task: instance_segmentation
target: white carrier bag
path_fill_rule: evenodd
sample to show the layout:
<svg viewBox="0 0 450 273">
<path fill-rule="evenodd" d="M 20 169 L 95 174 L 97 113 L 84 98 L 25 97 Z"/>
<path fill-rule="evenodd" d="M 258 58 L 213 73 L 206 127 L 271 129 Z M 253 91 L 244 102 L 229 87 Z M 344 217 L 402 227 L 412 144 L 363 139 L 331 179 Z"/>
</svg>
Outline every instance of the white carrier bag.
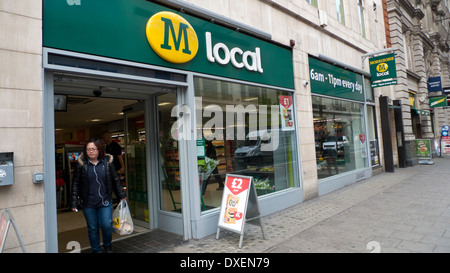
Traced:
<svg viewBox="0 0 450 273">
<path fill-rule="evenodd" d="M 126 200 L 122 200 L 118 205 L 115 210 L 113 214 L 113 231 L 121 235 L 127 235 L 132 233 L 134 229 L 134 225 L 132 219 L 128 204 Z"/>
</svg>

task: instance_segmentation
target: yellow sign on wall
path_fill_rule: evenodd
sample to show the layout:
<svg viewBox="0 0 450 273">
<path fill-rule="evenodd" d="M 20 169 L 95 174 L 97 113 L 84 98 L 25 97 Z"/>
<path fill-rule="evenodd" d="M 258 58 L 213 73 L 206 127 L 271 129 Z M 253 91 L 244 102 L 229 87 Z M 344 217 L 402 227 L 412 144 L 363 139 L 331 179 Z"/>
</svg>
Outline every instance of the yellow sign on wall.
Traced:
<svg viewBox="0 0 450 273">
<path fill-rule="evenodd" d="M 195 31 L 188 21 L 176 13 L 164 11 L 165 12 L 160 12 L 154 15 L 147 21 L 146 32 L 147 39 L 153 49 L 160 57 L 169 62 L 174 63 L 186 63 L 193 59 L 197 53 L 199 46 L 198 38 Z"/>
</svg>

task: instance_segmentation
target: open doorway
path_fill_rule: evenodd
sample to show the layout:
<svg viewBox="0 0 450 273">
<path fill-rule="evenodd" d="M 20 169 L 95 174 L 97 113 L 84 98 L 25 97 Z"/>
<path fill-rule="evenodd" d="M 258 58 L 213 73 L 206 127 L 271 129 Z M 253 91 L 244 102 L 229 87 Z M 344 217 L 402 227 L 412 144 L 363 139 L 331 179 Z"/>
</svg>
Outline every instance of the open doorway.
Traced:
<svg viewBox="0 0 450 273">
<path fill-rule="evenodd" d="M 82 249 L 89 246 L 86 224 L 82 212 L 76 213 L 71 212 L 70 207 L 72 179 L 74 168 L 87 140 L 93 137 L 103 138 L 105 133 L 110 135 L 112 140 L 120 146 L 120 155 L 123 159 L 123 171 L 118 172 L 123 186 L 127 193 L 129 205 L 135 220 L 135 233 L 145 232 L 149 226 L 148 212 L 145 146 L 145 117 L 143 107 L 137 110 L 132 110 L 139 104 L 139 100 L 105 98 L 70 95 L 63 95 L 62 99 L 66 100 L 66 108 L 62 111 L 55 111 L 55 140 L 56 160 L 55 165 L 57 181 L 57 205 L 58 239 L 60 252 L 65 252 L 68 242 L 73 241 L 79 242 Z M 113 240 L 121 237 L 113 233 Z M 113 197 L 114 207 L 119 203 Z"/>
<path fill-rule="evenodd" d="M 149 190 L 147 144 L 151 134 L 148 131 L 148 120 L 156 117 L 146 109 L 147 102 L 151 100 L 152 96 L 170 91 L 167 87 L 142 86 L 118 82 L 101 81 L 96 79 L 70 78 L 55 77 L 54 88 L 55 110 L 54 114 L 55 128 L 55 157 L 58 245 L 59 252 L 66 252 L 72 249 L 67 247 L 69 242 L 74 241 L 80 244 L 81 249 L 89 248 L 89 244 L 86 223 L 82 212 L 75 213 L 70 210 L 72 180 L 73 172 L 86 141 L 93 137 L 104 138 L 105 133 L 111 137 L 112 141 L 120 146 L 120 154 L 123 160 L 123 171 L 119 173 L 123 187 L 127 194 L 127 199 L 133 219 L 135 228 L 132 235 L 150 231 L 152 218 L 149 209 L 158 209 L 148 203 L 151 188 Z M 113 232 L 113 241 L 124 237 Z M 113 209 L 117 205 L 119 200 L 113 195 Z M 157 134 L 151 137 L 158 138 Z M 106 83 L 110 87 L 104 87 Z"/>
</svg>

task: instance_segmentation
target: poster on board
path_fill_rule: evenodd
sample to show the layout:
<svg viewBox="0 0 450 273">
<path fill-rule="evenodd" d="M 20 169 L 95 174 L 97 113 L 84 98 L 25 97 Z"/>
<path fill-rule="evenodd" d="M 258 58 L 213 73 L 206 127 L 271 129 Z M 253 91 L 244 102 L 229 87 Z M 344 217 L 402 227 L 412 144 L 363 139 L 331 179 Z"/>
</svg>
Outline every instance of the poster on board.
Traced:
<svg viewBox="0 0 450 273">
<path fill-rule="evenodd" d="M 286 131 L 295 130 L 294 123 L 294 116 L 293 101 L 292 96 L 279 96 L 280 109 L 281 121 L 281 125 L 282 131 Z"/>
<path fill-rule="evenodd" d="M 242 247 L 242 243 L 246 221 L 255 220 L 260 227 L 264 238 L 264 232 L 262 223 L 260 218 L 260 214 L 256 191 L 253 181 L 253 177 L 237 175 L 227 174 L 222 198 L 220 214 L 219 215 L 218 226 L 216 239 L 219 239 L 220 229 L 221 228 L 241 234 L 239 245 L 239 249 Z"/>
</svg>

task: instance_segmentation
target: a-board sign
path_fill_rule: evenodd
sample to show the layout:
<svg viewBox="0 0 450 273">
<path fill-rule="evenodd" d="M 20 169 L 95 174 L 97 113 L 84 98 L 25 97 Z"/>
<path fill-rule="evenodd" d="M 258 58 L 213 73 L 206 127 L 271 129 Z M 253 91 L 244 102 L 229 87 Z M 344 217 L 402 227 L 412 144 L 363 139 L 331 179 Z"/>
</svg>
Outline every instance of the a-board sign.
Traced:
<svg viewBox="0 0 450 273">
<path fill-rule="evenodd" d="M 2 210 L 0 214 L 0 252 L 2 251 L 4 244 L 6 240 L 6 236 L 7 232 L 9 219 L 7 214 Z"/>
<path fill-rule="evenodd" d="M 12 224 L 15 231 L 21 247 L 23 252 L 26 253 L 26 251 L 22 238 L 20 234 L 16 223 L 9 209 L 7 208 L 0 211 L 0 253 L 2 253 L 6 240 L 10 224 Z"/>
<path fill-rule="evenodd" d="M 246 221 L 256 220 L 261 227 L 262 233 L 264 238 L 264 232 L 260 216 L 259 206 L 255 187 L 253 181 L 253 177 L 227 174 L 223 194 L 218 223 L 218 228 L 216 238 L 217 240 L 219 238 L 220 228 L 222 228 L 241 234 L 239 246 L 241 249 L 244 232 L 244 229 Z"/>
</svg>

